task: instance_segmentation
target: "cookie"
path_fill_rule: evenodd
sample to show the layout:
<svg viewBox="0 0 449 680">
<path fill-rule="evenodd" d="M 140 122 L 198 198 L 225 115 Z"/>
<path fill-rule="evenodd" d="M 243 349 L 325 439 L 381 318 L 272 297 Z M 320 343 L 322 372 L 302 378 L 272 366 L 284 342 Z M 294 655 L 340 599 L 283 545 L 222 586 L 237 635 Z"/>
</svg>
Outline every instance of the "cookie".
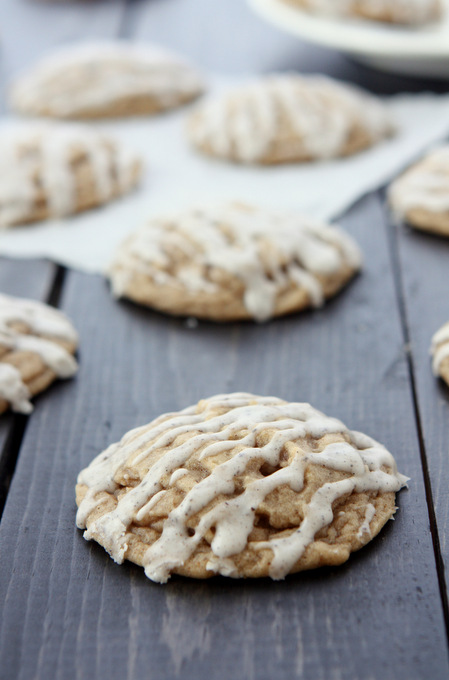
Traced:
<svg viewBox="0 0 449 680">
<path fill-rule="evenodd" d="M 326 298 L 334 295 L 351 279 L 361 266 L 360 251 L 352 239 L 340 229 L 325 225 L 303 216 L 279 214 L 235 203 L 222 206 L 198 208 L 170 217 L 151 220 L 126 240 L 118 250 L 108 272 L 114 296 L 127 298 L 170 314 L 191 316 L 219 321 L 254 319 L 261 321 L 307 308 L 322 306 Z"/>
<path fill-rule="evenodd" d="M 395 513 L 395 493 L 406 484 L 407 478 L 399 474 L 393 456 L 381 445 L 366 435 L 349 430 L 338 420 L 328 417 L 305 403 L 289 403 L 277 398 L 235 393 L 212 397 L 182 411 L 163 415 L 147 425 L 131 431 L 101 454 L 79 475 L 76 490 L 78 528 L 86 529 L 84 536 L 101 544 L 118 564 L 127 559 L 143 567 L 148 578 L 164 584 L 173 573 L 202 579 L 218 574 L 234 577 L 270 577 L 281 580 L 288 574 L 327 565 L 338 565 L 346 561 L 351 553 L 368 543 Z"/>
<path fill-rule="evenodd" d="M 308 0 L 283 0 L 288 3 L 320 14 L 339 15 L 391 23 L 417 25 L 423 24 L 440 19 L 442 14 L 442 5 L 440 0 Z"/>
<path fill-rule="evenodd" d="M 137 184 L 141 174 L 141 160 L 125 150 L 109 137 L 86 126 L 61 123 L 30 123 L 5 126 L 0 131 L 0 227 L 6 227 L 51 218 L 62 217 L 96 207 L 128 192 Z"/>
<path fill-rule="evenodd" d="M 170 52 L 144 44 L 134 44 L 119 42 L 89 43 L 63 49 L 45 58 L 28 72 L 17 78 L 11 87 L 9 101 L 11 108 L 19 113 L 60 118 L 86 119 L 148 115 L 174 108 L 192 100 L 202 93 L 204 86 L 201 78 L 193 68 Z"/>
<path fill-rule="evenodd" d="M 449 385 L 449 322 L 448 322 L 434 334 L 431 345 L 432 365 L 433 372 L 435 376 L 440 377 Z"/>
<path fill-rule="evenodd" d="M 0 294 L 0 414 L 10 407 L 17 412 L 29 414 L 32 410 L 31 397 L 42 391 L 57 378 L 68 378 L 73 376 L 77 369 L 77 364 L 73 356 L 78 344 L 78 336 L 71 323 L 63 313 L 47 305 L 31 300 L 12 297 Z"/>
<path fill-rule="evenodd" d="M 409 169 L 400 177 L 391 184 L 389 191 L 389 203 L 394 213 L 398 219 L 407 221 L 411 225 L 421 230 L 432 232 L 444 236 L 449 236 L 449 144 L 433 150 L 420 161 Z"/>
<path fill-rule="evenodd" d="M 189 118 L 187 132 L 190 141 L 197 150 L 210 156 L 244 164 L 273 164 L 325 160 L 353 154 L 376 144 L 393 132 L 392 120 L 385 106 L 373 96 L 354 87 L 320 76 L 304 76 L 288 74 L 268 76 L 200 104 Z"/>
</svg>

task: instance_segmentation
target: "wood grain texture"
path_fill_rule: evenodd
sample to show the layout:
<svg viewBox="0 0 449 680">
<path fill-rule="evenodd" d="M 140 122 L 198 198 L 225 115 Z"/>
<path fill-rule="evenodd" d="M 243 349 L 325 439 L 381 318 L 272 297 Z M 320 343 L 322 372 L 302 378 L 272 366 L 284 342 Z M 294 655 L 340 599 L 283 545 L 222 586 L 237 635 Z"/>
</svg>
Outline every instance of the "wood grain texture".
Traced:
<svg viewBox="0 0 449 680">
<path fill-rule="evenodd" d="M 448 669 L 442 612 L 434 563 L 409 384 L 381 208 L 375 196 L 356 206 L 344 223 L 369 255 L 364 274 L 323 310 L 274 321 L 263 326 L 250 323 L 221 326 L 204 322 L 190 330 L 185 322 L 112 300 L 103 279 L 72 272 L 66 284 L 62 306 L 81 331 L 81 372 L 75 381 L 58 385 L 38 406 L 27 430 L 1 528 L 0 592 L 6 622 L 0 636 L 0 668 L 11 668 L 11 678 L 43 680 L 69 678 L 132 678 L 182 679 L 243 677 L 261 680 L 296 678 L 327 679 L 447 677 Z M 181 408 L 208 394 L 241 389 L 306 401 L 383 441 L 394 453 L 401 471 L 412 477 L 409 491 L 401 492 L 397 517 L 370 546 L 353 556 L 346 566 L 288 578 L 285 582 L 239 582 L 218 578 L 203 583 L 175 577 L 166 587 L 151 583 L 136 566 L 116 566 L 98 545 L 86 543 L 75 526 L 74 485 L 78 471 L 109 443 L 118 439 L 125 431 L 165 411 Z"/>
<path fill-rule="evenodd" d="M 449 566 L 449 390 L 444 383 L 433 376 L 429 351 L 432 335 L 445 323 L 449 320 L 449 301 L 446 293 L 449 286 L 449 240 L 416 231 L 405 225 L 394 225 L 390 226 L 397 231 L 406 318 L 410 340 L 410 347 L 416 383 L 417 395 L 423 436 L 442 553 L 447 575 Z"/>
<path fill-rule="evenodd" d="M 401 680 L 448 677 L 447 650 L 413 408 L 411 386 L 393 276 L 393 256 L 381 200 L 373 195 L 354 208 L 344 222 L 367 254 L 365 273 L 323 310 L 279 320 L 260 326 L 250 323 L 225 326 L 203 323 L 193 330 L 184 322 L 113 300 L 102 278 L 70 272 L 63 291 L 62 305 L 81 332 L 80 373 L 75 380 L 57 384 L 37 404 L 25 437 L 0 531 L 0 602 L 4 603 L 0 639 L 0 680 L 131 680 L 214 679 Z M 74 484 L 78 472 L 101 450 L 131 427 L 148 421 L 163 411 L 181 408 L 204 396 L 239 389 L 306 401 L 383 442 L 394 452 L 401 470 L 412 478 L 409 491 L 400 492 L 398 515 L 372 544 L 351 558 L 346 566 L 288 578 L 285 582 L 240 582 L 218 578 L 203 583 L 177 578 L 164 587 L 152 583 L 133 565 L 116 566 L 99 545 L 86 543 L 75 526 Z M 145 40 L 153 39 L 185 53 L 205 68 L 247 72 L 294 68 L 331 73 L 380 92 L 422 89 L 422 83 L 376 74 L 331 52 L 294 41 L 252 16 L 242 0 L 213 3 L 208 0 L 157 0 L 129 3 L 125 14 L 122 3 L 113 1 L 47 5 L 25 0 L 4 0 L 0 13 L 4 43 L 4 69 L 10 73 L 53 45 L 78 37 L 123 34 Z M 430 462 L 441 528 L 446 520 L 444 434 L 434 410 L 434 396 L 446 396 L 424 371 L 417 388 L 429 395 L 426 425 L 426 447 L 437 452 Z M 401 243 L 404 268 L 416 267 L 404 280 L 408 306 L 418 296 L 422 317 L 439 325 L 425 309 L 433 287 L 422 282 L 419 260 Z M 425 344 L 418 313 L 410 328 L 414 338 Z M 6 277 L 16 286 L 21 280 L 16 271 Z M 443 272 L 444 257 L 441 250 L 436 270 Z M 438 418 L 448 414 L 442 406 Z"/>
<path fill-rule="evenodd" d="M 45 300 L 50 289 L 55 268 L 52 264 L 43 261 L 13 260 L 6 258 L 0 258 L 0 292 L 5 294 L 41 300 Z M 0 419 L 0 514 L 9 486 L 12 472 L 11 464 L 16 457 L 17 437 L 24 425 L 24 418 L 7 412 Z"/>
<path fill-rule="evenodd" d="M 1 47 L 0 89 L 0 112 L 4 113 L 7 108 L 7 90 L 10 79 L 23 68 L 27 67 L 52 48 L 80 38 L 113 37 L 119 33 L 124 17 L 126 0 L 109 0 L 101 2 L 86 2 L 81 5 L 76 2 L 58 3 L 35 0 L 3 0 L 0 5 Z M 0 291 L 11 294 L 43 300 L 50 291 L 50 285 L 56 270 L 54 265 L 45 262 L 12 260 L 0 259 Z M 25 419 L 7 413 L 0 421 L 0 506 L 3 505 L 4 495 L 7 490 L 11 473 L 11 462 L 16 456 L 15 448 L 20 441 L 20 431 L 23 430 Z M 17 423 L 16 432 L 12 427 Z"/>
</svg>

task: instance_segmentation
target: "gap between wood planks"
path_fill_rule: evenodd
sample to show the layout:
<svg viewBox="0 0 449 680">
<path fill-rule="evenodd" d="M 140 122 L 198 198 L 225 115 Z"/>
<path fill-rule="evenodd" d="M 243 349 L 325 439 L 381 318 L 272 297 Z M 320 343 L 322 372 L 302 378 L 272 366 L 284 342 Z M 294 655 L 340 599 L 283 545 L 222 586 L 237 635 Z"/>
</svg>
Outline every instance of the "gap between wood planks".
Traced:
<svg viewBox="0 0 449 680">
<path fill-rule="evenodd" d="M 30 416 L 16 413 L 12 415 L 12 420 L 9 432 L 0 455 L 0 519 L 1 519 L 16 466 L 21 446 Z M 58 307 L 60 301 L 67 270 L 64 266 L 55 265 L 55 272 L 47 294 L 43 301 L 54 307 Z"/>
<path fill-rule="evenodd" d="M 11 424 L 9 432 L 0 455 L 0 521 L 2 516 L 19 455 L 20 449 L 30 416 L 19 414 L 11 414 Z M 124 4 L 122 16 L 115 38 L 130 38 L 134 31 L 136 16 L 136 10 L 141 0 L 124 0 Z M 54 307 L 58 307 L 67 271 L 65 267 L 55 264 L 55 272 L 47 294 L 43 301 Z M 4 98 L 0 96 L 0 111 L 4 111 Z"/>
<path fill-rule="evenodd" d="M 394 284 L 402 331 L 406 352 L 406 360 L 410 381 L 412 401 L 416 424 L 426 497 L 436 567 L 447 637 L 449 643 L 449 603 L 448 599 L 444 564 L 441 552 L 438 527 L 435 512 L 425 444 L 423 434 L 422 423 L 417 394 L 414 359 L 411 350 L 411 336 L 409 328 L 405 290 L 399 255 L 399 232 L 396 224 L 392 223 L 391 212 L 386 207 L 386 190 L 382 188 L 379 192 L 385 218 L 384 223 L 387 230 L 387 240 L 390 245 L 390 253 L 392 265 Z"/>
</svg>

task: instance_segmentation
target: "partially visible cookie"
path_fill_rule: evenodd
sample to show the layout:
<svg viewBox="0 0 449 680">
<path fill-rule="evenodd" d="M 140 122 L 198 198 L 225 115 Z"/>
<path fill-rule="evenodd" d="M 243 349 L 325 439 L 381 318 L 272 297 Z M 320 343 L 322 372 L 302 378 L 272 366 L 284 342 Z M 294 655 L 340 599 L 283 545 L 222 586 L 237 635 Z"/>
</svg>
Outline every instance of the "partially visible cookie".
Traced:
<svg viewBox="0 0 449 680">
<path fill-rule="evenodd" d="M 389 190 L 389 203 L 397 218 L 405 220 L 411 225 L 421 230 L 428 231 L 445 236 L 449 236 L 449 144 L 433 150 L 392 183 Z"/>
<path fill-rule="evenodd" d="M 440 377 L 449 385 L 449 322 L 448 322 L 434 334 L 431 345 L 432 367 L 434 375 Z"/>
<path fill-rule="evenodd" d="M 285 215 L 239 204 L 230 204 L 222 206 L 199 208 L 166 218 L 153 219 L 129 237 L 119 248 L 108 272 L 114 294 L 171 314 L 193 316 L 221 321 L 253 318 L 259 321 L 307 308 L 321 306 L 326 299 L 334 295 L 351 279 L 361 266 L 361 254 L 354 241 L 338 227 L 328 226 L 299 215 Z"/>
<path fill-rule="evenodd" d="M 356 88 L 321 76 L 304 76 L 289 74 L 268 76 L 200 104 L 189 119 L 187 132 L 190 140 L 196 149 L 207 155 L 240 163 L 257 164 L 271 164 L 323 160 L 354 154 L 379 142 L 393 132 L 392 120 L 385 106 L 375 97 Z"/>
<path fill-rule="evenodd" d="M 4 227 L 73 214 L 101 205 L 130 191 L 137 183 L 141 174 L 141 160 L 136 156 L 128 152 L 111 138 L 86 126 L 60 123 L 33 123 L 5 125 L 0 131 L 0 227 Z"/>
<path fill-rule="evenodd" d="M 148 115 L 179 106 L 199 96 L 204 88 L 201 77 L 191 66 L 176 56 L 158 47 L 117 41 L 81 44 L 60 50 L 45 58 L 28 72 L 15 80 L 10 91 L 10 105 L 16 112 L 32 115 L 80 119 Z"/>
<path fill-rule="evenodd" d="M 283 0 L 288 3 L 321 14 L 349 16 L 378 21 L 401 24 L 420 25 L 440 19 L 442 14 L 442 7 L 441 0 L 310 0 Z"/>
<path fill-rule="evenodd" d="M 381 444 L 363 434 L 349 430 L 338 420 L 328 417 L 305 403 L 289 403 L 276 398 L 236 393 L 212 397 L 182 411 L 163 415 L 147 425 L 128 432 L 119 443 L 112 445 L 79 474 L 76 490 L 77 526 L 85 530 L 84 538 L 97 540 L 120 565 L 126 559 L 144 567 L 146 576 L 153 581 L 164 583 L 174 574 L 206 579 L 216 574 L 234 577 L 267 577 L 282 579 L 288 574 L 323 566 L 341 564 L 376 535 L 396 511 L 395 493 L 405 486 L 407 478 L 398 473 L 394 458 Z"/>
<path fill-rule="evenodd" d="M 74 375 L 77 369 L 77 364 L 73 356 L 78 344 L 78 336 L 71 323 L 63 313 L 47 305 L 31 300 L 12 297 L 0 294 L 0 414 L 10 407 L 16 412 L 27 413 L 32 411 L 31 397 L 42 391 L 57 378 L 68 378 Z"/>
</svg>

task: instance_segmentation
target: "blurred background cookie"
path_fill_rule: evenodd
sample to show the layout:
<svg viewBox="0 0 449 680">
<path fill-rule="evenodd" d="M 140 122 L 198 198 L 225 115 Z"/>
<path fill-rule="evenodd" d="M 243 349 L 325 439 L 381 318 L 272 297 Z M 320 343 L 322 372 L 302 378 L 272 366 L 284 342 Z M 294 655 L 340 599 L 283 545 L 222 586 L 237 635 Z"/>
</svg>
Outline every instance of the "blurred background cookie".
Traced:
<svg viewBox="0 0 449 680">
<path fill-rule="evenodd" d="M 449 385 L 449 321 L 433 335 L 431 347 L 432 365 L 434 375 L 440 377 Z"/>
<path fill-rule="evenodd" d="M 311 0 L 283 0 L 286 2 L 318 13 L 344 15 L 385 22 L 416 25 L 423 24 L 437 20 L 441 17 L 442 9 L 441 0 Z"/>
<path fill-rule="evenodd" d="M 197 72 L 188 64 L 169 52 L 153 46 L 116 41 L 81 44 L 58 51 L 45 58 L 13 82 L 10 91 L 9 103 L 11 108 L 19 113 L 60 118 L 102 118 L 144 115 L 152 114 L 179 106 L 197 97 L 203 90 L 203 81 Z"/>
<path fill-rule="evenodd" d="M 389 191 L 389 201 L 392 209 L 397 217 L 405 220 L 411 225 L 419 229 L 442 235 L 449 236 L 449 145 L 444 145 L 432 151 L 420 161 L 410 168 L 400 177 L 391 184 Z"/>
<path fill-rule="evenodd" d="M 324 225 L 303 216 L 279 214 L 236 203 L 220 206 L 194 209 L 171 217 L 151 220 L 128 238 L 118 250 L 108 272 L 114 294 L 171 314 L 188 315 L 222 321 L 253 318 L 259 321 L 323 304 L 326 298 L 333 296 L 351 279 L 361 266 L 360 251 L 351 237 L 336 227 Z"/>
<path fill-rule="evenodd" d="M 405 486 L 407 479 L 398 473 L 394 458 L 382 445 L 361 433 L 350 431 L 340 421 L 328 417 L 305 403 L 288 403 L 277 398 L 236 393 L 212 397 L 180 412 L 165 414 L 148 425 L 128 432 L 119 443 L 112 445 L 79 474 L 76 490 L 78 527 L 85 530 L 84 537 L 98 541 L 120 565 L 126 559 L 144 567 L 147 578 L 164 584 L 173 573 L 203 579 L 218 574 L 235 578 L 268 576 L 281 580 L 288 574 L 327 565 L 338 565 L 346 561 L 351 553 L 369 542 L 396 512 L 395 493 Z"/>
<path fill-rule="evenodd" d="M 137 183 L 141 174 L 141 163 L 139 158 L 125 150 L 111 138 L 83 125 L 59 123 L 32 123 L 4 126 L 0 132 L 0 226 L 4 227 L 73 214 L 98 206 L 130 191 Z"/>
<path fill-rule="evenodd" d="M 320 76 L 303 76 L 287 74 L 268 76 L 200 104 L 189 120 L 188 129 L 189 139 L 196 149 L 211 156 L 241 163 L 268 164 L 322 160 L 350 155 L 367 148 L 393 133 L 392 121 L 384 105 L 376 98 L 354 87 Z"/>
<path fill-rule="evenodd" d="M 0 293 L 0 414 L 10 407 L 15 411 L 29 413 L 32 409 L 30 398 L 45 389 L 57 378 L 68 378 L 74 375 L 77 369 L 77 364 L 73 356 L 78 344 L 78 335 L 70 322 L 62 312 L 40 302 L 7 296 Z"/>
</svg>

